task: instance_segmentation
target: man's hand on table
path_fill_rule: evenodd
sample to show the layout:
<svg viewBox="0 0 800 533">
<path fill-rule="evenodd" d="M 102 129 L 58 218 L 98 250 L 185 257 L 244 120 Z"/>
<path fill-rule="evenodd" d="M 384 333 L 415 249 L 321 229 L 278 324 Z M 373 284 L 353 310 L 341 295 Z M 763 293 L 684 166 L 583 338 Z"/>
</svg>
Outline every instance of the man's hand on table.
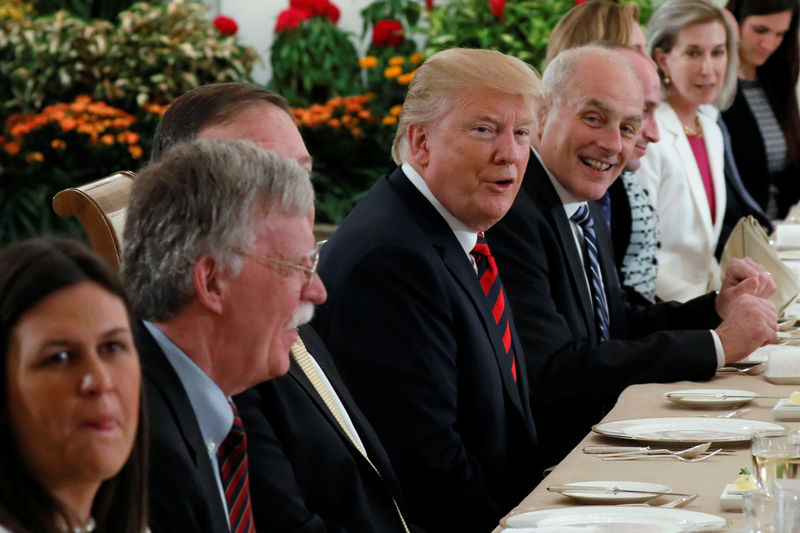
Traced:
<svg viewBox="0 0 800 533">
<path fill-rule="evenodd" d="M 774 304 L 768 300 L 746 292 L 729 303 L 726 316 L 720 325 L 715 330 L 722 342 L 726 363 L 734 362 L 744 358 L 761 346 L 777 341 L 778 316 Z M 742 283 L 756 283 L 752 281 L 743 281 Z"/>
<path fill-rule="evenodd" d="M 726 319 L 730 313 L 734 303 L 743 295 L 747 294 L 766 299 L 776 292 L 777 287 L 770 273 L 761 265 L 746 256 L 745 258 L 735 258 L 730 261 L 724 275 L 721 288 L 715 302 L 716 311 L 721 318 Z"/>
</svg>

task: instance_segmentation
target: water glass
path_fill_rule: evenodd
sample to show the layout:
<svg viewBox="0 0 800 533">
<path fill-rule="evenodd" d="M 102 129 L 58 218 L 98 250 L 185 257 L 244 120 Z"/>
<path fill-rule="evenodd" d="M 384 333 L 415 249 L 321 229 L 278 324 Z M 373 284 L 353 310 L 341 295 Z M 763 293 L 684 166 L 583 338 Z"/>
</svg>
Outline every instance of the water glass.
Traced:
<svg viewBox="0 0 800 533">
<path fill-rule="evenodd" d="M 774 489 L 775 493 L 775 533 L 795 533 L 800 531 L 800 480 L 792 479 L 780 479 L 775 481 Z"/>
<path fill-rule="evenodd" d="M 743 495 L 743 509 L 745 520 L 745 531 L 749 533 L 776 533 L 774 526 L 774 497 L 756 489 L 751 491 L 746 491 Z"/>
<path fill-rule="evenodd" d="M 775 479 L 795 479 L 800 478 L 800 434 L 794 432 L 793 434 L 777 436 L 764 434 L 755 434 L 751 441 L 751 453 L 759 488 L 768 494 L 772 494 Z"/>
</svg>

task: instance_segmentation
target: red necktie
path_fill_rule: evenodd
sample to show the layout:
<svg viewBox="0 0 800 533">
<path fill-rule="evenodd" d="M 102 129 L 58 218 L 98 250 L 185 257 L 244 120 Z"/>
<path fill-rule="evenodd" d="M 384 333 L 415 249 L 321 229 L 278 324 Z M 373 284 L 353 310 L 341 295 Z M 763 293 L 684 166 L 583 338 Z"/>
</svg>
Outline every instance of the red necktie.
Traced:
<svg viewBox="0 0 800 533">
<path fill-rule="evenodd" d="M 470 253 L 476 262 L 478 278 L 484 293 L 487 297 L 494 319 L 499 329 L 505 353 L 509 356 L 512 375 L 516 382 L 517 378 L 515 356 L 513 349 L 509 318 L 510 312 L 506 305 L 504 290 L 498 274 L 497 266 L 481 231 L 478 235 L 476 244 Z"/>
<path fill-rule="evenodd" d="M 217 454 L 221 479 L 228 508 L 231 533 L 255 533 L 249 490 L 247 449 L 245 428 L 234 404 L 230 403 L 234 415 L 233 426 L 229 433 L 218 449 Z"/>
</svg>

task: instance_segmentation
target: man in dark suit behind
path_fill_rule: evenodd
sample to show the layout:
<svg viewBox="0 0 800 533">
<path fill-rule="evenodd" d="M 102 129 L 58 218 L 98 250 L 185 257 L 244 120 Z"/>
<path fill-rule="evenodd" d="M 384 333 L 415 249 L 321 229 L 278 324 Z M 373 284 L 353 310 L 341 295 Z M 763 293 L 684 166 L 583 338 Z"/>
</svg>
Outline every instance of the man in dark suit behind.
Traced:
<svg viewBox="0 0 800 533">
<path fill-rule="evenodd" d="M 318 254 L 313 235 L 313 191 L 306 172 L 295 161 L 264 150 L 247 141 L 194 141 L 174 146 L 149 165 L 134 180 L 125 229 L 123 270 L 136 315 L 143 320 L 137 336 L 150 418 L 150 528 L 154 533 L 184 531 L 217 533 L 254 532 L 245 455 L 245 444 L 230 396 L 289 370 L 289 350 L 297 338 L 296 327 L 311 318 L 308 310 L 325 299 L 325 289 L 313 270 Z"/>
<path fill-rule="evenodd" d="M 494 262 L 479 235 L 506 213 L 516 195 L 529 152 L 528 145 L 539 95 L 539 81 L 534 72 L 521 61 L 493 51 L 454 49 L 433 55 L 416 72 L 403 105 L 393 151 L 394 160 L 402 166 L 377 183 L 321 250 L 320 272 L 330 292 L 328 303 L 320 308 L 314 323 L 354 396 L 383 441 L 404 492 L 411 520 L 431 531 L 487 532 L 536 485 L 540 478 L 534 429 L 527 400 L 527 378 L 514 325 L 503 296 Z"/>
<path fill-rule="evenodd" d="M 641 307 L 626 302 L 614 269 L 611 243 L 606 224 L 594 222 L 595 243 L 591 243 L 586 229 L 570 217 L 588 206 L 589 222 L 601 220 L 598 208 L 588 201 L 600 198 L 631 157 L 643 117 L 643 83 L 627 60 L 616 52 L 592 46 L 564 51 L 550 64 L 544 74 L 549 103 L 533 147 L 522 188 L 507 216 L 488 233 L 487 240 L 495 251 L 520 332 L 530 378 L 532 410 L 550 464 L 558 462 L 610 408 L 621 390 L 633 383 L 711 379 L 720 365 L 743 358 L 755 348 L 774 339 L 778 320 L 773 305 L 759 296 L 768 296 L 776 287 L 764 270 L 751 261 L 732 261 L 718 297 L 712 293 L 683 304 L 669 303 Z M 596 265 L 591 260 L 589 246 L 595 247 Z M 604 304 L 607 318 L 599 317 Z M 652 113 L 643 118 L 653 121 Z"/>
<path fill-rule="evenodd" d="M 380 440 L 359 410 L 337 372 L 324 345 L 309 324 L 297 328 L 300 340 L 293 348 L 288 374 L 262 383 L 234 397 L 247 431 L 251 497 L 256 529 L 274 532 L 312 533 L 323 532 L 378 533 L 404 533 L 408 528 L 401 513 L 402 502 L 398 483 Z M 292 117 L 286 99 L 273 92 L 247 83 L 218 83 L 199 87 L 178 98 L 161 118 L 154 139 L 153 160 L 172 145 L 195 137 L 205 139 L 242 139 L 251 141 L 263 148 L 294 159 L 310 173 L 312 161 Z M 329 407 L 299 361 L 297 349 L 309 352 L 304 360 L 317 367 L 319 378 L 317 385 L 325 389 L 338 407 Z"/>
</svg>

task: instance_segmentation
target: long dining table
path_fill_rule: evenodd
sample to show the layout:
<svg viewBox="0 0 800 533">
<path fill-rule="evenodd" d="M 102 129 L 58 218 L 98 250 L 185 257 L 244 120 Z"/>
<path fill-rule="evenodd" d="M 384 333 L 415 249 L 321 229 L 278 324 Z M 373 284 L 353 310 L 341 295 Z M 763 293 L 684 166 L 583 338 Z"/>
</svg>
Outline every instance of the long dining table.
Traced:
<svg viewBox="0 0 800 533">
<path fill-rule="evenodd" d="M 526 511 L 572 507 L 582 505 L 565 496 L 546 490 L 551 485 L 591 481 L 636 481 L 663 484 L 680 493 L 698 493 L 698 497 L 686 505 L 685 509 L 718 515 L 727 521 L 726 528 L 737 529 L 744 527 L 743 513 L 721 510 L 720 497 L 726 485 L 734 483 L 741 468 L 747 468 L 754 473 L 748 442 L 713 445 L 712 450 L 721 447 L 735 453 L 713 456 L 698 462 L 683 462 L 671 457 L 667 457 L 628 461 L 604 461 L 601 456 L 584 453 L 583 448 L 588 445 L 642 446 L 649 444 L 603 436 L 591 431 L 552 471 L 528 496 L 501 521 L 501 527 L 509 516 Z M 709 409 L 688 409 L 671 402 L 662 395 L 668 391 L 704 388 L 747 390 L 762 396 L 790 396 L 800 385 L 778 385 L 768 382 L 763 374 L 718 373 L 713 380 L 701 383 L 685 381 L 672 383 L 657 383 L 634 385 L 625 389 L 603 422 L 645 418 L 704 416 L 712 417 L 730 412 L 732 407 Z M 738 418 L 778 423 L 791 432 L 800 430 L 800 422 L 777 420 L 772 410 L 778 399 L 756 398 L 741 407 L 752 409 Z M 660 496 L 648 502 L 652 505 L 661 505 L 676 499 L 671 496 Z M 683 449 L 692 445 L 658 444 L 659 448 Z M 499 525 L 494 532 L 501 531 Z"/>
</svg>

